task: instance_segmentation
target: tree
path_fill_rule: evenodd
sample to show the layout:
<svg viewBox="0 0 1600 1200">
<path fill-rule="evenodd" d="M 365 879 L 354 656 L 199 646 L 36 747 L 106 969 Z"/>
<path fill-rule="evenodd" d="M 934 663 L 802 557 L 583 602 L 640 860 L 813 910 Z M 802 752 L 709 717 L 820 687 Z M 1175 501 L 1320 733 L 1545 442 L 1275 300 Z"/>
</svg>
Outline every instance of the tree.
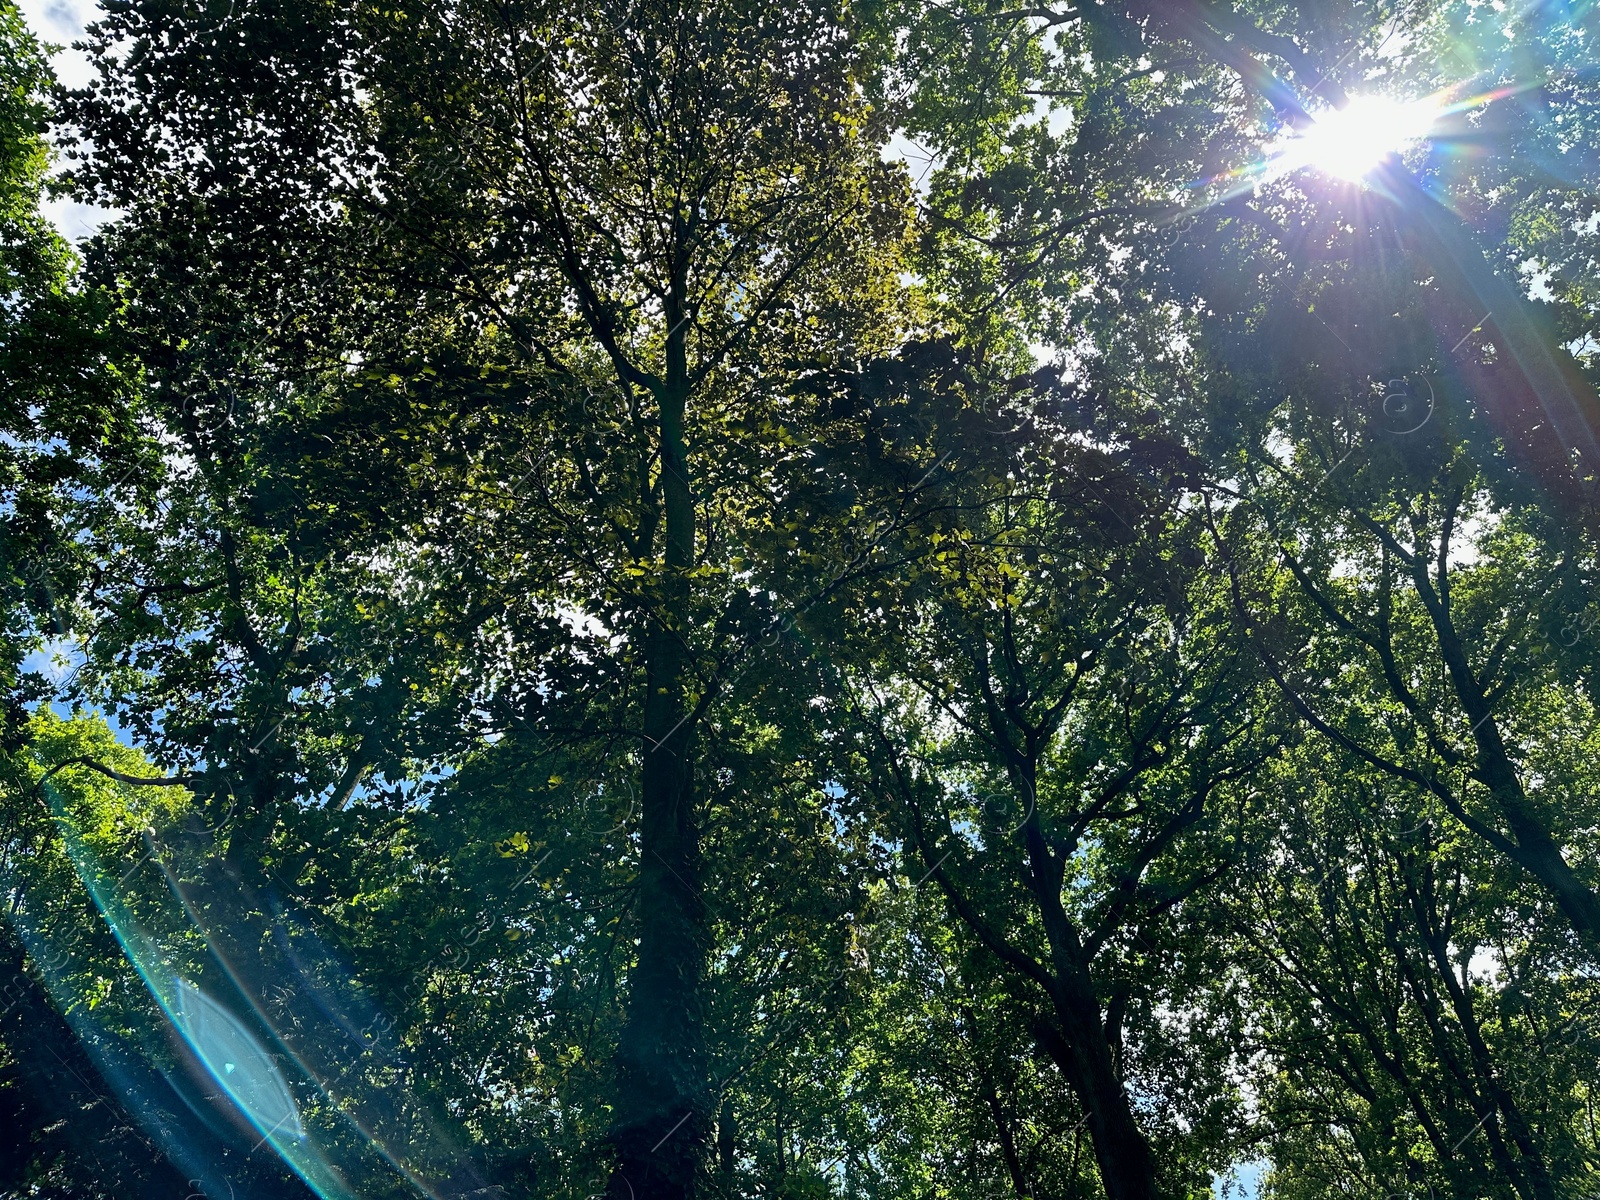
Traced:
<svg viewBox="0 0 1600 1200">
<path fill-rule="evenodd" d="M 0 685 L 5 689 L 0 725 L 6 914 L 0 930 L 5 986 L 0 1015 L 0 1102 L 5 1108 L 0 1185 L 8 1194 L 69 1195 L 169 1195 L 184 1182 L 101 1073 L 102 1066 L 76 1042 L 73 1028 L 53 1008 L 50 990 L 60 947 L 27 942 L 20 934 L 19 858 L 48 839 L 25 764 L 40 727 L 29 711 L 49 692 L 47 658 L 77 616 L 71 600 L 85 564 L 75 535 L 103 511 L 103 489 L 136 462 L 117 435 L 126 431 L 119 408 L 126 382 L 107 354 L 104 299 L 81 286 L 69 248 L 38 210 L 50 154 L 43 136 L 50 111 L 45 95 L 53 80 L 43 52 L 14 4 L 0 5 L 0 265 L 6 301 L 0 308 Z"/>
<path fill-rule="evenodd" d="M 55 696 L 100 704 L 148 757 L 85 734 L 62 788 L 105 800 L 88 872 L 63 872 L 51 891 L 61 914 L 86 915 L 73 879 L 128 878 L 105 896 L 186 949 L 185 966 L 290 1059 L 311 1145 L 362 1190 L 586 1196 L 1189 1196 L 1262 1146 L 1280 1196 L 1438 1187 L 1533 1200 L 1578 1188 L 1596 1168 L 1590 1087 L 1595 930 L 1593 364 L 1592 17 L 1573 7 L 1178 4 L 857 6 L 479 4 L 334 7 L 284 0 L 196 8 L 116 0 L 90 38 L 100 79 L 62 101 L 76 187 L 127 214 L 85 250 L 86 286 L 19 201 L 37 269 L 10 321 L 7 545 L 31 556 L 8 593 L 14 665 L 52 628 L 85 662 Z M 1422 95 L 1472 77 L 1432 139 L 1350 185 L 1289 167 L 1272 149 L 1360 90 Z M 96 1006 L 126 1040 L 165 1027 L 137 988 Z M 13 670 L 12 733 L 37 738 L 46 688 Z M 127 815 L 190 797 L 146 830 L 163 871 L 144 874 Z M 905 135 L 936 156 L 916 190 L 884 150 Z M 36 192 L 40 145 L 23 137 L 17 178 Z"/>
<path fill-rule="evenodd" d="M 112 894 L 86 886 L 112 861 L 123 879 L 146 866 L 163 838 L 195 818 L 190 796 L 180 789 L 141 787 L 121 781 L 148 778 L 150 764 L 138 751 L 117 743 L 103 720 L 81 715 L 63 720 L 46 711 L 33 716 L 24 730 L 27 746 L 0 762 L 0 816 L 4 817 L 3 872 L 6 923 L 0 938 L 8 957 L 4 1009 L 4 1098 L 17 1123 L 8 1127 L 6 1194 L 171 1196 L 220 1192 L 231 1186 L 240 1197 L 299 1199 L 308 1194 L 279 1163 L 252 1153 L 259 1140 L 230 1124 L 196 1063 L 179 1050 L 145 980 L 154 963 L 140 960 L 137 926 L 160 928 L 163 890 Z M 192 960 L 206 950 L 180 938 L 165 944 L 192 961 L 180 967 L 203 979 Z"/>
<path fill-rule="evenodd" d="M 940 151 L 926 203 L 936 249 L 924 266 L 985 345 L 1019 329 L 1055 348 L 1085 393 L 1167 404 L 1167 421 L 1206 462 L 1218 555 L 1234 564 L 1237 608 L 1264 664 L 1304 720 L 1349 752 L 1444 801 L 1460 823 L 1541 882 L 1585 941 L 1593 888 L 1584 875 L 1585 786 L 1555 787 L 1576 818 L 1569 827 L 1522 782 L 1555 780 L 1515 760 L 1582 735 L 1590 719 L 1577 664 L 1562 669 L 1529 627 L 1561 580 L 1585 570 L 1595 423 L 1592 387 L 1569 352 L 1592 326 L 1582 249 L 1589 202 L 1570 187 L 1587 147 L 1582 15 L 1543 9 L 1515 27 L 1452 4 L 1384 13 L 1341 7 L 1183 4 L 1021 12 L 985 5 L 884 18 L 909 32 L 910 55 L 885 55 L 886 78 L 910 94 L 900 113 Z M 1507 88 L 1442 119 L 1429 157 L 1383 165 L 1368 191 L 1274 171 L 1267 139 L 1291 133 L 1357 86 L 1423 93 L 1468 79 Z M 1494 704 L 1528 712 L 1497 688 L 1532 687 L 1568 715 L 1525 740 L 1501 737 Z M 1518 279 L 1533 245 L 1561 284 L 1557 303 L 1534 312 Z M 1452 536 L 1507 560 L 1477 567 L 1452 561 Z M 1589 623 L 1564 616 L 1562 640 L 1577 644 Z M 1458 153 L 1496 138 L 1492 157 Z M 1526 1186 L 1538 1188 L 1537 1151 Z"/>
<path fill-rule="evenodd" d="M 739 519 L 761 503 L 764 447 L 782 447 L 783 378 L 835 352 L 839 327 L 859 328 L 863 348 L 892 333 L 893 317 L 872 328 L 893 289 L 887 254 L 902 235 L 901 186 L 868 144 L 849 42 L 830 9 L 639 5 L 619 14 L 491 5 L 465 9 L 361 10 L 347 23 L 316 9 L 212 15 L 131 8 L 114 12 L 95 35 L 104 80 L 69 111 L 97 148 L 79 179 L 132 215 L 104 245 L 105 272 L 134 280 L 127 325 L 145 362 L 161 364 L 158 409 L 198 468 L 173 480 L 194 506 L 166 530 L 128 529 L 135 567 L 96 603 L 120 616 L 91 647 L 108 697 L 136 697 L 127 718 L 172 761 L 203 766 L 210 791 L 248 791 L 234 848 L 263 842 L 289 799 L 321 793 L 342 804 L 369 769 L 394 778 L 431 754 L 455 752 L 449 732 L 478 699 L 441 681 L 466 676 L 485 620 L 503 620 L 528 664 L 496 679 L 500 702 L 519 708 L 549 669 L 595 674 L 567 655 L 551 605 L 577 612 L 622 635 L 606 671 L 639 773 L 638 959 L 627 976 L 631 1017 L 618 1044 L 614 1192 L 691 1195 L 706 1157 L 710 1094 L 702 1027 L 708 935 L 700 875 L 697 731 L 718 694 L 719 662 L 762 634 L 764 619 L 725 568 Z M 417 371 L 452 406 L 463 393 L 457 371 L 493 396 L 480 411 L 490 430 L 453 477 L 472 490 L 479 472 L 514 490 L 532 474 L 542 504 L 525 524 L 507 501 L 470 498 L 461 516 L 542 535 L 528 560 L 484 564 L 484 589 L 460 616 L 435 612 L 453 652 L 376 649 L 360 592 L 383 572 L 351 573 L 350 509 L 334 506 L 329 528 L 302 523 L 295 503 L 318 488 L 303 443 L 312 404 L 353 438 L 371 439 L 370 417 L 351 398 L 392 405 L 386 448 L 408 462 L 418 409 L 400 399 Z M 437 546 L 443 599 L 473 552 L 427 508 L 407 522 L 403 497 L 357 526 L 366 546 Z M 521 462 L 531 392 L 537 431 L 567 441 L 573 456 Z M 248 66 L 293 44 L 316 47 L 291 73 L 270 79 Z M 188 626 L 189 659 L 157 667 L 145 648 L 170 637 L 176 620 Z M 404 739 L 398 730 L 426 708 L 440 740 Z M 278 414 L 286 445 L 258 448 L 259 418 Z M 187 717 L 152 724 L 156 688 Z M 216 546 L 173 551 L 205 526 L 221 530 Z M 152 669 L 159 682 L 125 689 L 125 667 Z M 240 240 L 268 226 L 282 231 L 277 248 Z M 440 333 L 462 366 L 431 365 Z M 435 673 L 440 690 L 417 704 L 417 676 Z M 123 47 L 156 70 L 124 71 Z M 424 504 L 460 502 L 425 488 Z M 173 606 L 150 623 L 156 594 Z"/>
<path fill-rule="evenodd" d="M 1243 886 L 1221 901 L 1236 911 L 1239 975 L 1231 984 L 1252 995 L 1249 1050 L 1256 1052 L 1277 1189 L 1286 1195 L 1318 1194 L 1330 1187 L 1476 1191 L 1511 1196 L 1553 1195 L 1555 1186 L 1585 1179 L 1589 1139 L 1572 1079 L 1585 1073 L 1592 1050 L 1586 1023 L 1543 1025 L 1557 1014 L 1583 1011 L 1585 982 L 1569 973 L 1560 920 L 1529 879 L 1519 879 L 1466 831 L 1452 831 L 1447 811 L 1425 793 L 1394 781 L 1312 737 L 1277 764 L 1254 821 L 1264 834 Z M 1530 984 L 1544 994 L 1527 1008 L 1517 998 Z"/>
<path fill-rule="evenodd" d="M 1014 379 L 1015 398 L 959 359 L 933 352 L 875 366 L 856 382 L 831 456 L 860 474 L 827 517 L 867 539 L 855 559 L 885 563 L 813 610 L 802 624 L 833 665 L 835 718 L 853 727 L 858 762 L 849 786 L 877 799 L 887 838 L 904 848 L 906 873 L 935 881 L 967 935 L 982 947 L 967 968 L 987 960 L 1002 968 L 1025 1034 L 1061 1071 L 1080 1109 L 1107 1196 L 1150 1196 L 1180 1186 L 1218 1127 L 1225 1089 L 1166 1095 L 1168 1110 L 1209 1128 L 1184 1152 L 1171 1132 L 1142 1130 L 1128 1091 L 1156 1091 L 1168 1084 L 1156 1008 L 1181 1001 L 1157 984 L 1181 955 L 1168 918 L 1228 869 L 1232 791 L 1270 751 L 1251 671 L 1233 642 L 1222 574 L 1198 572 L 1197 516 L 1167 499 L 1185 492 L 1183 456 L 1158 438 L 1136 436 L 1143 414 L 1074 409 L 1057 390 Z M 916 484 L 903 456 L 944 452 Z M 813 544 L 832 546 L 831 530 L 818 522 Z M 1128 438 L 1131 448 L 1114 454 L 1099 448 Z M 896 425 L 914 412 L 927 429 Z M 864 522 L 866 512 L 897 516 Z"/>
</svg>

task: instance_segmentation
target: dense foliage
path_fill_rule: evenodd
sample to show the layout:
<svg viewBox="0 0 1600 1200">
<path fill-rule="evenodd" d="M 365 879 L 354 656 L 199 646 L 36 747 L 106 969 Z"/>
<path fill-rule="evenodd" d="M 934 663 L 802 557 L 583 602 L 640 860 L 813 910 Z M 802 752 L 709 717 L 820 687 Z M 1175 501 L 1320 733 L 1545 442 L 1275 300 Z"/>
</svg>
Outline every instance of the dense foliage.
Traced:
<svg viewBox="0 0 1600 1200">
<path fill-rule="evenodd" d="M 1576 1198 L 1600 1189 L 1600 593 L 1600 15 L 1588 2 L 998 3 L 400 0 L 106 0 L 85 46 L 97 74 L 82 90 L 56 88 L 14 8 L 0 11 L 0 550 L 6 1006 L 0 1025 L 5 1195 L 429 1197 L 1189 1200 L 1245 1170 L 1269 1196 Z M 1435 98 L 1430 131 L 1347 181 L 1285 152 L 1323 116 L 1374 95 Z M 74 253 L 39 215 L 53 121 L 61 186 L 120 215 Z M 261 1064 L 250 1091 L 204 1047 L 195 996 Z M 46 1051 L 82 1086 L 52 1088 Z"/>
</svg>

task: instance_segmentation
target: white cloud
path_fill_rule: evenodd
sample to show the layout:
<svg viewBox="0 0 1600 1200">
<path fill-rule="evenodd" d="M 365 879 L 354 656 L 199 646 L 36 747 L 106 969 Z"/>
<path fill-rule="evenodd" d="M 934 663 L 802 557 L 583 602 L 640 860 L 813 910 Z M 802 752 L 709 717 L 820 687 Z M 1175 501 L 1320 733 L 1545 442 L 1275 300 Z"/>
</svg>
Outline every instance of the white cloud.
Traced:
<svg viewBox="0 0 1600 1200">
<path fill-rule="evenodd" d="M 63 236 L 75 244 L 96 232 L 101 226 L 119 214 L 112 210 L 68 199 L 46 199 L 41 205 L 41 210 L 56 226 Z"/>
<path fill-rule="evenodd" d="M 51 56 L 51 64 L 59 81 L 70 87 L 81 87 L 94 76 L 87 55 L 70 45 L 83 37 L 85 26 L 100 15 L 97 5 L 87 0 L 19 0 L 20 8 L 29 27 L 42 42 L 58 48 Z M 45 199 L 40 209 L 69 241 L 76 243 L 89 236 L 118 214 L 110 210 L 68 199 Z"/>
<path fill-rule="evenodd" d="M 50 59 L 60 81 L 68 86 L 83 86 L 92 76 L 87 57 L 81 52 L 71 48 L 71 43 L 81 38 L 86 24 L 98 17 L 97 6 L 85 0 L 19 0 L 22 13 L 32 31 L 43 41 L 62 48 Z"/>
</svg>

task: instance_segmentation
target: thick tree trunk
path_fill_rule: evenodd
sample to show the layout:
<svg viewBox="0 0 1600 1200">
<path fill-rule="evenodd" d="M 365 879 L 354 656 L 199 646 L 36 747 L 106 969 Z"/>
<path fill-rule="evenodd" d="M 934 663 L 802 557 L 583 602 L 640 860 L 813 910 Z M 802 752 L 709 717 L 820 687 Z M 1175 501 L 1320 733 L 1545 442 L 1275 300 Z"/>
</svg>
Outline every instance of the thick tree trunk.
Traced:
<svg viewBox="0 0 1600 1200">
<path fill-rule="evenodd" d="M 724 1200 L 738 1200 L 734 1191 L 737 1160 L 737 1144 L 738 1136 L 737 1119 L 731 1099 L 724 1099 L 717 1123 L 718 1194 Z"/>
<path fill-rule="evenodd" d="M 708 1150 L 711 1104 L 704 1051 L 702 986 L 709 941 L 707 916 L 701 895 L 693 761 L 695 741 L 687 638 L 691 617 L 689 571 L 694 565 L 694 514 L 683 426 L 688 387 L 681 313 L 669 303 L 668 373 L 660 393 L 662 485 L 666 541 L 663 575 L 655 607 L 646 620 L 641 793 L 641 858 L 636 902 L 639 926 L 638 960 L 630 978 L 627 1016 L 618 1051 L 613 1144 L 618 1159 L 606 1193 L 611 1200 L 690 1200 L 697 1192 Z"/>
<path fill-rule="evenodd" d="M 1056 1018 L 1056 1028 L 1043 1024 L 1037 1029 L 1042 1044 L 1060 1066 L 1084 1110 L 1097 1164 L 1108 1200 L 1153 1200 L 1156 1194 L 1153 1157 L 1116 1069 L 1111 1040 L 1096 993 L 1081 935 L 1061 901 L 1066 860 L 1046 844 L 1036 807 L 1029 801 L 1022 833 L 1027 858 L 1028 880 L 1050 946 L 1054 975 L 1049 991 Z M 1037 763 L 1032 757 L 1012 762 L 1010 772 L 1022 797 L 1037 796 Z"/>
<path fill-rule="evenodd" d="M 1125 1090 L 1114 1069 L 1111 1052 L 1092 992 L 1087 992 L 1087 980 L 1058 985 L 1052 998 L 1056 1022 L 1041 1020 L 1035 1024 L 1035 1037 L 1062 1071 L 1084 1111 L 1087 1129 L 1107 1200 L 1154 1200 L 1156 1193 L 1153 1157 L 1148 1143 L 1135 1118 Z"/>
</svg>

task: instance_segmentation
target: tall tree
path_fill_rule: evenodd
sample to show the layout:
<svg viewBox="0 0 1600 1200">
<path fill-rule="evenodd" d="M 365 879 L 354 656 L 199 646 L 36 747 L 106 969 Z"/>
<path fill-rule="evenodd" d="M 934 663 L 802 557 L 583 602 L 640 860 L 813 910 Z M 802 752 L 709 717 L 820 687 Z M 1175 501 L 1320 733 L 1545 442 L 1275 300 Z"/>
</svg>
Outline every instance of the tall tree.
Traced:
<svg viewBox="0 0 1600 1200">
<path fill-rule="evenodd" d="M 183 672 L 151 663 L 168 696 L 191 696 L 189 725 L 153 725 L 146 687 L 129 718 L 181 759 L 252 793 L 233 847 L 262 842 L 290 798 L 318 794 L 339 805 L 374 767 L 390 779 L 451 746 L 449 727 L 479 699 L 450 684 L 461 661 L 498 652 L 479 632 L 491 617 L 511 627 L 532 673 L 492 671 L 502 709 L 572 695 L 539 682 L 566 652 L 557 606 L 620 635 L 607 649 L 619 720 L 633 726 L 640 785 L 636 960 L 628 974 L 629 1015 L 616 1055 L 614 1195 L 690 1196 L 706 1163 L 712 1101 L 703 1027 L 709 934 L 700 867 L 699 728 L 720 690 L 719 662 L 763 634 L 765 619 L 725 568 L 741 522 L 762 508 L 763 457 L 782 452 L 783 378 L 840 352 L 841 335 L 867 349 L 893 333 L 891 256 L 905 224 L 897 173 L 878 162 L 853 72 L 851 42 L 832 7 L 642 4 L 615 11 L 535 5 L 358 9 L 347 21 L 317 9 L 238 8 L 228 16 L 133 7 L 114 12 L 94 35 L 103 78 L 71 112 L 95 149 L 79 178 L 131 216 L 105 244 L 104 270 L 133 284 L 129 327 L 163 375 L 162 413 L 201 468 L 185 490 L 204 502 L 139 550 L 161 578 L 118 580 L 122 623 L 99 642 L 105 666 L 168 634 L 143 624 L 153 588 L 187 604 L 208 632 Z M 438 547 L 427 587 L 459 588 L 452 570 L 488 571 L 464 614 L 432 605 L 440 639 L 419 645 L 414 627 L 373 655 L 349 652 L 386 622 L 357 597 L 382 571 L 351 574 L 347 507 L 318 528 L 294 507 L 317 490 L 304 408 L 275 448 L 261 445 L 254 423 L 281 404 L 320 406 L 337 433 L 414 469 L 412 376 L 453 406 L 467 386 L 491 428 L 458 462 L 468 489 L 481 474 L 532 502 L 532 520 L 505 499 L 419 510 L 403 489 L 356 526 L 368 546 Z M 222 531 L 206 579 L 173 579 L 171 553 L 206 510 Z M 519 553 L 432 522 L 449 509 L 486 512 L 511 536 L 540 535 Z M 551 436 L 520 407 L 531 393 L 571 455 L 563 460 L 514 440 Z M 228 659 L 232 721 L 217 722 L 223 696 L 198 677 Z M 394 405 L 380 434 L 350 399 Z M 400 733 L 425 709 L 435 741 Z M 295 67 L 272 75 L 257 65 L 287 55 Z M 433 365 L 446 343 L 468 366 Z M 568 657 L 573 684 L 595 673 Z M 501 561 L 465 567 L 480 550 Z"/>
<path fill-rule="evenodd" d="M 46 811 L 33 794 L 30 752 L 39 730 L 30 713 L 50 692 L 51 674 L 62 668 L 75 618 L 74 593 L 86 567 L 80 536 L 105 516 L 105 492 L 139 462 L 123 406 L 126 384 L 106 352 L 104 298 L 81 285 L 72 251 L 39 209 L 51 155 L 46 139 L 52 76 L 44 53 L 14 3 L 0 4 L 0 287 L 6 298 L 0 309 L 0 689 L 0 865 L 5 911 L 0 916 L 0 956 L 6 984 L 0 1007 L 0 1096 L 6 1140 L 0 1148 L 0 1190 L 48 1195 L 169 1195 L 185 1182 L 136 1120 L 137 1105 L 126 1105 L 53 1004 L 47 984 L 61 947 L 24 940 L 17 923 L 25 902 L 18 871 L 50 841 Z"/>
<path fill-rule="evenodd" d="M 1082 407 L 1083 398 L 1024 376 L 1007 389 L 938 348 L 874 368 L 846 385 L 847 420 L 835 457 L 862 472 L 832 519 L 855 525 L 866 512 L 906 514 L 856 525 L 862 559 L 881 558 L 886 567 L 841 590 L 808 619 L 836 674 L 834 704 L 857 729 L 854 787 L 876 797 L 912 872 L 936 883 L 955 917 L 1006 975 L 1027 1036 L 1059 1069 L 1077 1101 L 1107 1196 L 1148 1197 L 1189 1186 L 1226 1105 L 1225 1087 L 1185 1095 L 1186 1117 L 1207 1129 L 1184 1150 L 1164 1120 L 1144 1128 L 1130 1093 L 1163 1087 L 1160 980 L 1181 952 L 1169 918 L 1227 869 L 1232 791 L 1271 749 L 1249 661 L 1239 659 L 1220 571 L 1199 572 L 1198 519 L 1171 502 L 1185 491 L 1183 455 L 1159 439 L 1134 437 L 1142 416 Z M 907 500 L 908 462 L 945 450 Z M 1127 436 L 1136 444 L 1111 454 L 1099 447 Z"/>
<path fill-rule="evenodd" d="M 1238 604 L 1267 667 L 1308 724 L 1409 787 L 1428 788 L 1471 833 L 1541 882 L 1578 939 L 1592 949 L 1587 800 L 1531 763 L 1589 728 L 1586 672 L 1533 628 L 1559 612 L 1568 644 L 1590 636 L 1586 602 L 1550 603 L 1586 572 L 1595 436 L 1593 388 L 1573 354 L 1593 325 L 1586 237 L 1593 200 L 1573 183 L 1592 149 L 1584 73 L 1593 69 L 1587 11 L 1545 5 L 1492 17 L 1471 6 L 1106 5 L 1029 11 L 978 4 L 952 10 L 873 9 L 902 34 L 884 74 L 909 96 L 898 112 L 938 153 L 926 204 L 939 253 L 924 260 L 952 314 L 985 338 L 1021 326 L 1094 393 L 1166 403 L 1168 424 L 1209 462 L 1220 557 L 1253 563 Z M 1305 168 L 1273 149 L 1361 91 L 1419 99 L 1438 90 L 1461 106 L 1440 116 L 1426 149 L 1376 165 L 1370 189 Z M 1566 714 L 1536 735 L 1503 737 L 1496 706 L 1522 714 L 1533 691 Z M 1530 302 L 1525 273 L 1548 265 L 1554 304 Z M 1257 583 L 1264 560 L 1282 570 L 1282 589 Z M 1402 713 L 1366 709 L 1375 694 Z M 1347 691 L 1350 669 L 1371 672 Z"/>
<path fill-rule="evenodd" d="M 127 215 L 86 250 L 92 277 L 115 302 L 119 376 L 94 305 L 63 284 L 64 250 L 19 200 L 19 305 L 7 304 L 6 544 L 13 665 L 51 629 L 86 658 L 59 695 L 103 703 L 167 774 L 119 786 L 185 782 L 214 832 L 163 863 L 246 1005 L 313 1069 L 329 1153 L 388 1157 L 434 1191 L 616 1196 L 1191 1195 L 1256 1137 L 1284 1196 L 1441 1185 L 1536 1199 L 1579 1186 L 1595 1157 L 1583 1012 L 1595 950 L 1592 400 L 1594 281 L 1592 14 L 1581 6 L 1176 4 L 767 6 L 747 3 L 325 5 L 279 0 L 193 8 L 117 0 L 90 39 L 101 77 L 66 101 L 79 187 Z M 1288 168 L 1274 150 L 1361 90 L 1420 95 L 1475 77 L 1484 93 L 1360 186 Z M 896 132 L 935 153 L 917 191 L 879 152 Z M 62 776 L 76 787 L 120 758 L 102 737 Z M 365 1121 L 358 1094 L 404 1095 L 402 1120 Z M 14 671 L 11 731 L 46 692 Z M 36 192 L 40 144 L 22 137 L 17 177 Z M 141 864 L 128 838 L 104 849 L 114 876 Z"/>
</svg>

